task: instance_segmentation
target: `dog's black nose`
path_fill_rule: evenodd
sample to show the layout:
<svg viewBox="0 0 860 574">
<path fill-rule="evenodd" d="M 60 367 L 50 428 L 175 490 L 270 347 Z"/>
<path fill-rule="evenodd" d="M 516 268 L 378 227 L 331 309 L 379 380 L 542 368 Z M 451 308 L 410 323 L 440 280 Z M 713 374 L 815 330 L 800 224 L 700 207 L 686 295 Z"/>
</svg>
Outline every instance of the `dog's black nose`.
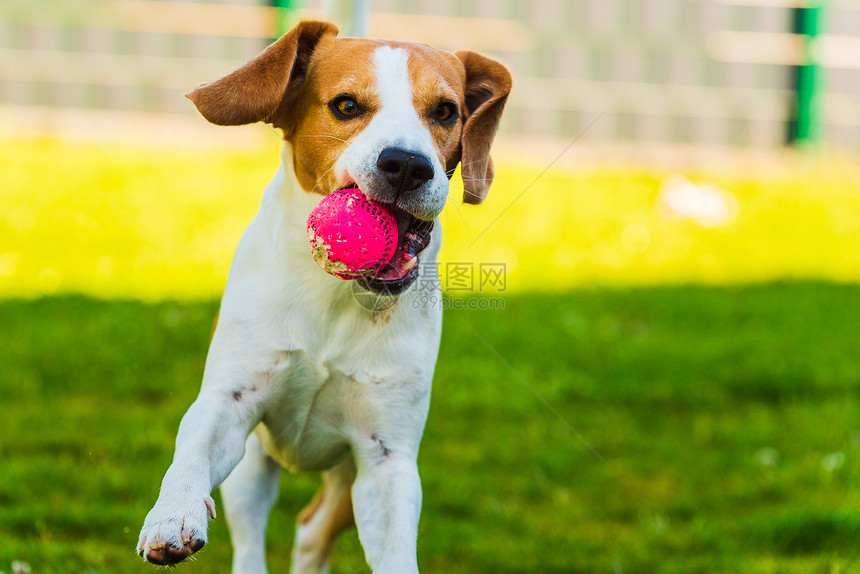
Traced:
<svg viewBox="0 0 860 574">
<path fill-rule="evenodd" d="M 422 154 L 392 147 L 384 149 L 378 157 L 377 166 L 397 193 L 416 189 L 420 186 L 434 177 L 434 171 L 430 160 Z"/>
</svg>

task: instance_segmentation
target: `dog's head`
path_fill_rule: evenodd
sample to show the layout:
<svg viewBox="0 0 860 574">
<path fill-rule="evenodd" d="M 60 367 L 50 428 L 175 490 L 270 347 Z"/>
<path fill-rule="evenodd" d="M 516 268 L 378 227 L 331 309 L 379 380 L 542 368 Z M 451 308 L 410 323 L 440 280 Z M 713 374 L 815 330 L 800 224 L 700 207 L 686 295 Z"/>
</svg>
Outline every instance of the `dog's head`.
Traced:
<svg viewBox="0 0 860 574">
<path fill-rule="evenodd" d="M 399 293 L 417 278 L 417 267 L 399 268 L 400 255 L 408 251 L 417 256 L 428 244 L 431 225 L 445 204 L 449 180 L 460 162 L 466 203 L 478 204 L 485 198 L 494 174 L 489 152 L 511 85 L 511 74 L 500 63 L 470 51 L 450 53 L 419 44 L 337 37 L 337 27 L 325 22 L 303 21 L 247 64 L 218 81 L 201 86 L 187 94 L 204 117 L 217 125 L 236 125 L 264 121 L 281 130 L 292 151 L 295 174 L 304 191 L 325 195 L 339 188 L 356 185 L 370 198 L 389 206 L 395 214 L 400 232 L 398 253 L 388 266 L 370 279 L 362 280 L 365 287 L 378 292 Z"/>
</svg>

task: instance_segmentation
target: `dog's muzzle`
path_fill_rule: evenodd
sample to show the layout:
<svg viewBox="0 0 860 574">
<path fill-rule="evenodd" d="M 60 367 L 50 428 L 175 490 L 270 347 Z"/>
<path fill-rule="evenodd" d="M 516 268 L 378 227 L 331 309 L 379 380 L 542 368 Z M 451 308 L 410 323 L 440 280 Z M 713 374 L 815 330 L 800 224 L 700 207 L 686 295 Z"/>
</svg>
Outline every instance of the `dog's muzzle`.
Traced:
<svg viewBox="0 0 860 574">
<path fill-rule="evenodd" d="M 386 147 L 380 153 L 376 162 L 376 170 L 369 185 L 363 191 L 373 200 L 383 204 L 391 210 L 397 222 L 398 241 L 394 256 L 388 263 L 374 275 L 357 280 L 361 287 L 380 295 L 398 295 L 407 289 L 419 276 L 420 255 L 429 245 L 437 209 L 428 208 L 426 204 L 428 186 L 434 178 L 435 172 L 431 161 L 425 154 L 396 147 Z"/>
<path fill-rule="evenodd" d="M 357 280 L 361 287 L 380 295 L 398 295 L 411 286 L 420 275 L 420 256 L 429 244 L 434 222 L 420 220 L 401 210 L 393 207 L 398 224 L 398 245 L 392 260 L 378 272 L 370 277 L 362 278 Z"/>
<path fill-rule="evenodd" d="M 434 178 L 434 170 L 429 158 L 422 154 L 394 147 L 384 148 L 380 154 L 376 164 L 379 171 L 387 180 L 396 199 L 404 192 L 414 190 Z"/>
</svg>

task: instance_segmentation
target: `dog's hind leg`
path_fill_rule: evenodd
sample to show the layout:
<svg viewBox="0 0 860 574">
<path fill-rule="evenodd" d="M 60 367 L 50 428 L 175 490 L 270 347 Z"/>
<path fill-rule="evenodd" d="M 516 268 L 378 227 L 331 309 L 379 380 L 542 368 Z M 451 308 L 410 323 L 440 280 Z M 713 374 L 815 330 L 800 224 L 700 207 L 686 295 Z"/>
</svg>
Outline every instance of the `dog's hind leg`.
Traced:
<svg viewBox="0 0 860 574">
<path fill-rule="evenodd" d="M 265 531 L 269 513 L 277 498 L 279 478 L 281 473 L 281 466 L 266 455 L 256 434 L 252 433 L 247 440 L 245 455 L 220 487 L 234 551 L 232 573 L 237 574 L 266 574 L 265 553 Z"/>
<path fill-rule="evenodd" d="M 296 527 L 296 534 L 292 554 L 291 574 L 327 574 L 331 549 L 338 535 L 354 524 L 351 493 L 351 489 L 356 473 L 353 459 L 350 457 L 323 474 L 324 483 L 320 490 L 298 517 Z"/>
</svg>

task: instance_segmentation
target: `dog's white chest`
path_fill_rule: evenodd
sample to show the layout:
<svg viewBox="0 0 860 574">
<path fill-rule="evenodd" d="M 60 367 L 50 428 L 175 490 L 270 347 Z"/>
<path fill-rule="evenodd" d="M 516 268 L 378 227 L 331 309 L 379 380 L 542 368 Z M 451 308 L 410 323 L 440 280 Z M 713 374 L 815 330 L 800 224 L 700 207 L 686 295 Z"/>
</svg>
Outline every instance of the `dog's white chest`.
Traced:
<svg viewBox="0 0 860 574">
<path fill-rule="evenodd" d="M 381 419 L 400 419 L 404 429 L 422 428 L 428 407 L 435 355 L 438 348 L 439 333 L 438 322 L 426 322 L 418 338 L 405 334 L 401 337 L 381 335 L 382 327 L 368 329 L 362 337 L 341 338 L 335 333 L 332 340 L 310 352 L 303 350 L 283 351 L 277 354 L 284 360 L 270 371 L 266 411 L 257 432 L 270 456 L 291 470 L 323 470 L 332 466 L 347 453 L 355 435 L 374 436 Z"/>
<path fill-rule="evenodd" d="M 212 348 L 224 347 L 234 353 L 210 352 L 210 359 L 233 355 L 238 350 L 254 356 L 256 389 L 250 392 L 265 394 L 263 418 L 256 431 L 270 456 L 292 470 L 318 470 L 331 467 L 346 451 L 354 433 L 374 434 L 378 418 L 399 419 L 404 428 L 422 429 L 428 407 L 430 388 L 441 332 L 441 309 L 427 302 L 439 298 L 438 286 L 426 281 L 401 296 L 393 307 L 372 313 L 355 298 L 353 284 L 322 274 L 309 256 L 303 220 L 318 199 L 301 192 L 285 205 L 289 185 L 282 170 L 267 190 L 259 215 L 249 226 L 237 250 L 222 304 L 222 314 Z M 425 261 L 433 267 L 441 238 L 438 230 Z"/>
</svg>

